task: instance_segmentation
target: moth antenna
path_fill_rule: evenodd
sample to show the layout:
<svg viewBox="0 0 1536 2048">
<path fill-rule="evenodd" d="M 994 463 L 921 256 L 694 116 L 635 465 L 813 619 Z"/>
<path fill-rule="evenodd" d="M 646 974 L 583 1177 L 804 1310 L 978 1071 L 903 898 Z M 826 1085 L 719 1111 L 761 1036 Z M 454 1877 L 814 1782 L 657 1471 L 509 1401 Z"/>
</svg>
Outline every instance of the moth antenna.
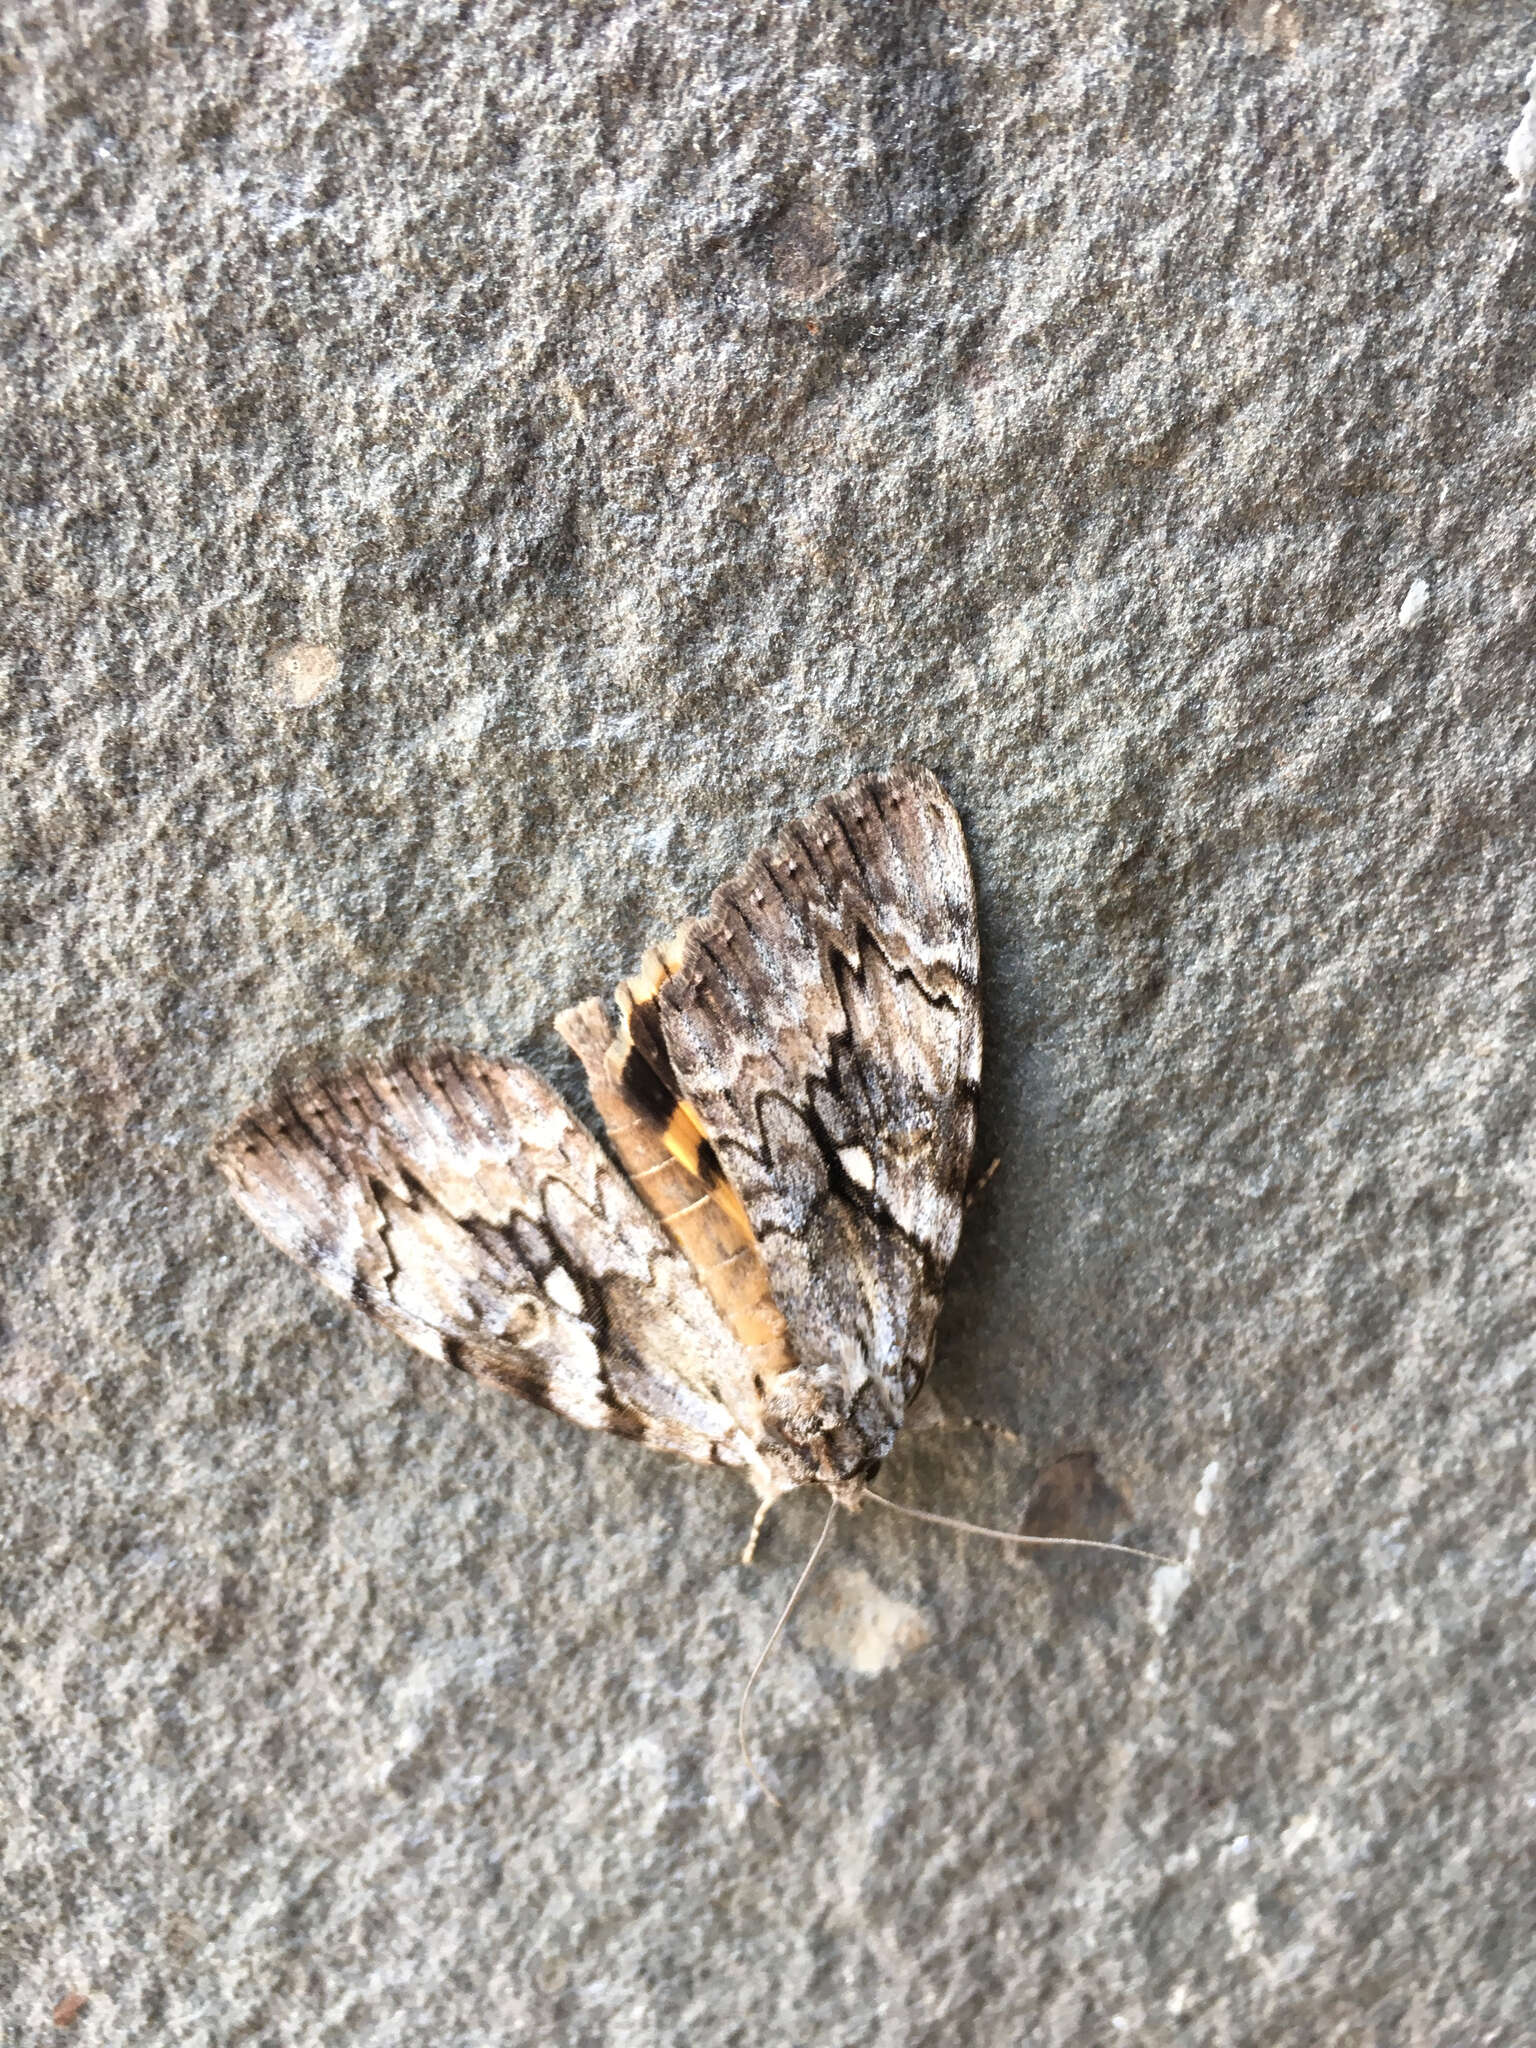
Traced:
<svg viewBox="0 0 1536 2048">
<path fill-rule="evenodd" d="M 786 1625 L 828 1541 L 837 1509 L 837 1501 L 833 1499 L 815 1545 L 748 1677 L 741 1696 L 738 1715 L 738 1737 L 741 1756 L 747 1770 L 759 1788 L 774 1806 L 781 1807 L 783 1803 L 764 1782 L 754 1763 L 750 1752 L 747 1727 L 749 1701 L 755 1684 Z"/>
<path fill-rule="evenodd" d="M 1162 1554 L 1125 1545 L 1088 1539 L 1038 1535 L 1000 1530 L 945 1515 L 918 1509 L 898 1503 L 866 1487 L 863 1497 L 912 1519 L 946 1527 L 964 1533 L 980 1534 L 999 1541 L 1030 1547 L 1068 1547 L 1112 1553 L 1184 1569 L 1184 1561 Z"/>
</svg>

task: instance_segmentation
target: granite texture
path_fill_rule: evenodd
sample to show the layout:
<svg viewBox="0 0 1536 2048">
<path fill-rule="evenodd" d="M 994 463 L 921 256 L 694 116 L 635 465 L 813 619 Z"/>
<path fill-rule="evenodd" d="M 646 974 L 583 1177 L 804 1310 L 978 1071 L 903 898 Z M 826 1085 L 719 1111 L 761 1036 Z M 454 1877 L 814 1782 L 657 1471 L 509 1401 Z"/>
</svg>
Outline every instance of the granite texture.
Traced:
<svg viewBox="0 0 1536 2048">
<path fill-rule="evenodd" d="M 1536 1600 L 1532 1396 L 1536 230 L 1521 101 L 1536 42 L 1525 4 L 897 4 L 115 6 L 13 6 L 5 24 L 5 951 L 0 2043 L 566 2044 L 574 2048 L 940 2048 L 940 2044 L 1518 2044 L 1536 2007 Z M 1003 1426 L 908 1433 L 887 1470 L 893 1496 L 983 1521 L 1123 1534 L 1190 1567 L 1040 1560 L 870 1511 L 849 1521 L 758 1695 L 758 1749 L 785 1811 L 758 1796 L 733 1750 L 740 1681 L 815 1536 L 816 1502 L 790 1501 L 745 1570 L 746 1490 L 444 1378 L 287 1270 L 233 1210 L 205 1163 L 209 1135 L 277 1077 L 436 1037 L 525 1056 L 583 1100 L 549 1017 L 620 973 L 789 809 L 899 754 L 942 773 L 972 834 L 988 969 L 982 1155 L 1002 1162 L 967 1224 L 934 1374 L 947 1414 Z"/>
</svg>

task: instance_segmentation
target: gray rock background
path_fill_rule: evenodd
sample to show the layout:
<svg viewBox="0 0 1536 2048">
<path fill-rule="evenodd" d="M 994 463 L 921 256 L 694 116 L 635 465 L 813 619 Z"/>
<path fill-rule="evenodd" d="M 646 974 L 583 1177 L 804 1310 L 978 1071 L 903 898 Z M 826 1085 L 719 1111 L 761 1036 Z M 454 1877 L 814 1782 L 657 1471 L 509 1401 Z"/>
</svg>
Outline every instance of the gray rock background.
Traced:
<svg viewBox="0 0 1536 2048">
<path fill-rule="evenodd" d="M 70 1992 L 82 2043 L 504 2044 L 1518 2043 L 1536 2002 L 1532 1250 L 1533 222 L 1503 166 L 1536 36 L 1522 4 L 559 5 L 63 8 L 7 14 L 5 745 L 4 1660 L 0 2042 L 40 2042 Z M 444 1379 L 287 1270 L 234 1212 L 204 1161 L 209 1135 L 276 1078 L 432 1037 L 523 1055 L 584 1100 L 549 1017 L 621 973 L 790 809 L 898 754 L 934 764 L 968 819 L 983 909 L 989 1042 L 981 1153 L 1002 1163 L 966 1228 L 934 1377 L 946 1408 L 1016 1432 L 910 1432 L 887 1471 L 897 1498 L 1004 1526 L 1115 1531 L 1193 1569 L 1035 1559 L 870 1512 L 850 1522 L 758 1695 L 758 1747 L 788 1809 L 754 1793 L 733 1750 L 739 1685 L 815 1534 L 814 1501 L 781 1510 L 757 1570 L 739 1568 L 746 1490 Z"/>
</svg>

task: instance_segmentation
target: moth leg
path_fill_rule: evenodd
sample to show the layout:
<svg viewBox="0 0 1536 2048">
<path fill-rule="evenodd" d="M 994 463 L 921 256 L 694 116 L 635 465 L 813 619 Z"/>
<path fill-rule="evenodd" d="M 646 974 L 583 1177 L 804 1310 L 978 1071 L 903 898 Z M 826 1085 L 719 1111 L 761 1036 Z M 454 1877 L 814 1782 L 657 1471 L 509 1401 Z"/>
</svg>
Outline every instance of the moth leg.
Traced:
<svg viewBox="0 0 1536 2048">
<path fill-rule="evenodd" d="M 993 1158 L 989 1165 L 977 1175 L 973 1177 L 964 1195 L 964 1208 L 968 1212 L 979 1199 L 1001 1164 L 1000 1156 Z"/>
<path fill-rule="evenodd" d="M 925 1385 L 907 1415 L 904 1427 L 909 1434 L 945 1433 L 975 1429 L 997 1436 L 1016 1446 L 1021 1440 L 1018 1433 L 993 1420 L 954 1413 L 943 1404 L 931 1385 Z"/>
<path fill-rule="evenodd" d="M 771 1495 L 760 1500 L 755 1513 L 748 1539 L 740 1557 L 741 1564 L 749 1566 L 753 1563 L 761 1531 L 776 1496 Z"/>
<path fill-rule="evenodd" d="M 970 1429 L 979 1430 L 1000 1438 L 1010 1444 L 1017 1445 L 1023 1441 L 1019 1434 L 1006 1426 L 992 1419 L 966 1416 L 950 1420 L 943 1426 L 954 1429 Z"/>
</svg>

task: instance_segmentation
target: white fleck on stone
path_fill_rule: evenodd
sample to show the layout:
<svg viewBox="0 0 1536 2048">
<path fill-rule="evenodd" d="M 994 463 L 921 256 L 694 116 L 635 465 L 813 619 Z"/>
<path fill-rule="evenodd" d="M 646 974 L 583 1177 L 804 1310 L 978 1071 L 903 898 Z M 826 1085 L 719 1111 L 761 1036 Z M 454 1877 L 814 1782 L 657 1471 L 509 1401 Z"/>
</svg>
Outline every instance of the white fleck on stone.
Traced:
<svg viewBox="0 0 1536 2048">
<path fill-rule="evenodd" d="M 266 667 L 269 682 L 293 707 L 303 707 L 315 701 L 335 683 L 340 673 L 340 657 L 325 644 L 296 641 L 273 648 L 267 656 Z"/>
<path fill-rule="evenodd" d="M 1233 1950 L 1238 1955 L 1250 1954 L 1256 1945 L 1258 1919 L 1256 1894 L 1247 1894 L 1233 1901 L 1227 1910 L 1227 1919 Z"/>
<path fill-rule="evenodd" d="M 1283 1830 L 1280 1840 L 1280 1847 L 1283 1855 L 1288 1858 L 1293 1857 L 1304 1847 L 1318 1838 L 1322 1830 L 1322 1824 L 1318 1815 L 1309 1813 L 1295 1819 Z"/>
<path fill-rule="evenodd" d="M 1220 1474 L 1219 1461 L 1212 1460 L 1204 1469 L 1193 1504 L 1193 1512 L 1198 1519 L 1203 1520 L 1208 1516 L 1213 1503 L 1215 1486 Z"/>
<path fill-rule="evenodd" d="M 1400 627 L 1411 630 L 1421 620 L 1427 610 L 1429 598 L 1429 585 L 1423 578 L 1417 578 L 1411 584 L 1401 603 L 1398 616 Z"/>
<path fill-rule="evenodd" d="M 1298 11 L 1284 0 L 1244 0 L 1237 10 L 1236 25 L 1242 40 L 1249 50 L 1288 57 L 1293 55 L 1300 40 L 1302 23 Z"/>
<path fill-rule="evenodd" d="M 1158 1636 L 1166 1636 L 1179 1601 L 1191 1581 L 1192 1567 L 1199 1554 L 1201 1543 L 1200 1523 L 1209 1515 L 1220 1470 L 1219 1461 L 1213 1460 L 1204 1468 L 1192 1506 L 1194 1518 L 1187 1536 L 1184 1563 L 1160 1565 L 1150 1576 L 1147 1619 Z"/>
<path fill-rule="evenodd" d="M 1190 1573 L 1186 1566 L 1177 1564 L 1158 1567 L 1151 1576 L 1148 1606 L 1148 1620 L 1155 1632 L 1161 1636 L 1167 1633 L 1179 1600 L 1190 1583 Z"/>
<path fill-rule="evenodd" d="M 933 1641 L 932 1625 L 921 1609 L 884 1593 L 865 1570 L 854 1568 L 828 1572 L 821 1595 L 799 1631 L 804 1642 L 826 1650 L 851 1670 L 867 1675 L 891 1669 Z"/>
<path fill-rule="evenodd" d="M 1509 138 L 1505 154 L 1506 167 L 1515 184 L 1515 190 L 1510 196 L 1510 204 L 1522 208 L 1527 206 L 1536 190 L 1536 61 L 1533 62 L 1526 80 L 1526 102 L 1519 121 Z"/>
</svg>

